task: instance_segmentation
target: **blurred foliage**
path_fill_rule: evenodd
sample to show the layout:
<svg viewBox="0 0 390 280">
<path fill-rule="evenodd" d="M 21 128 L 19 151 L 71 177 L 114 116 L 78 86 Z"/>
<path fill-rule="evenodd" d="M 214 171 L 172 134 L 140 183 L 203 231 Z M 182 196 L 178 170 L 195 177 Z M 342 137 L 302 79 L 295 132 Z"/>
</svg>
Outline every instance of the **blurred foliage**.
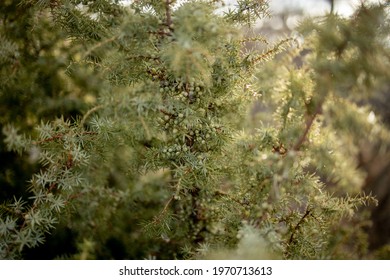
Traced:
<svg viewBox="0 0 390 280">
<path fill-rule="evenodd" d="M 125 6 L 114 0 L 23 0 L 3 2 L 0 7 L 0 125 L 2 130 L 1 155 L 0 257 L 10 259 L 24 258 L 99 259 L 225 259 L 348 259 L 387 258 L 388 239 L 372 247 L 370 207 L 382 207 L 383 196 L 367 195 L 374 172 L 385 172 L 389 158 L 390 132 L 367 101 L 377 93 L 388 89 L 389 73 L 389 18 L 387 5 L 361 5 L 349 20 L 333 14 L 302 21 L 299 30 L 302 38 L 284 38 L 271 44 L 264 36 L 245 37 L 243 31 L 252 28 L 256 20 L 269 15 L 266 1 L 243 0 L 226 13 L 218 12 L 222 1 L 133 1 Z M 370 173 L 367 164 L 374 153 L 384 159 Z M 248 42 L 263 45 L 262 49 L 248 48 Z"/>
</svg>

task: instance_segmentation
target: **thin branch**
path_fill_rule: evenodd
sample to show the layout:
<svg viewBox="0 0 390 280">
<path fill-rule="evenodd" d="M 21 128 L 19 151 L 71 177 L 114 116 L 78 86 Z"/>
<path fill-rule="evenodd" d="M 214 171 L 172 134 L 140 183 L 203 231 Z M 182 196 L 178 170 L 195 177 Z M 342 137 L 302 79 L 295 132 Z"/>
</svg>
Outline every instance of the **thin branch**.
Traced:
<svg viewBox="0 0 390 280">
<path fill-rule="evenodd" d="M 99 106 L 96 106 L 92 108 L 88 111 L 87 112 L 83 117 L 80 123 L 80 126 L 83 127 L 85 122 L 90 115 L 103 107 L 102 105 L 97 105 Z"/>
<path fill-rule="evenodd" d="M 260 62 L 261 62 L 265 61 L 281 52 L 285 49 L 285 45 L 289 46 L 290 44 L 291 46 L 291 42 L 295 42 L 296 41 L 292 38 L 286 38 L 288 39 L 284 39 L 278 42 L 273 46 L 260 54 L 256 56 L 252 59 L 250 61 L 252 65 L 254 65 Z"/>
<path fill-rule="evenodd" d="M 317 104 L 317 105 L 314 112 L 306 122 L 306 126 L 304 131 L 300 138 L 299 138 L 295 144 L 292 149 L 295 151 L 299 151 L 304 142 L 306 141 L 307 137 L 317 115 L 321 113 L 322 105 L 324 101 L 324 99 Z"/>
<path fill-rule="evenodd" d="M 335 3 L 334 2 L 336 1 L 332 0 L 329 0 L 331 6 L 330 11 L 331 15 L 332 14 L 334 13 L 334 9 Z"/>
<path fill-rule="evenodd" d="M 159 31 L 149 31 L 148 33 L 152 35 L 167 36 L 171 36 L 171 34 L 172 33 L 161 30 L 157 30 Z"/>
<path fill-rule="evenodd" d="M 55 141 L 55 140 L 60 139 L 64 137 L 64 134 L 60 133 L 62 134 L 57 134 L 49 138 L 42 140 L 33 142 L 34 145 L 38 145 L 43 143 Z"/>
<path fill-rule="evenodd" d="M 311 213 L 311 208 L 310 210 L 308 206 L 305 213 L 298 222 L 293 229 L 290 237 L 288 243 L 289 246 L 294 240 L 295 233 L 297 232 L 304 222 L 307 216 L 309 216 Z"/>
<path fill-rule="evenodd" d="M 79 193 L 75 193 L 69 196 L 67 200 L 65 202 L 66 205 L 70 203 L 71 201 L 76 199 L 84 195 L 86 193 L 80 192 Z"/>
<path fill-rule="evenodd" d="M 166 0 L 166 6 L 165 4 L 166 12 L 166 26 L 170 29 L 168 30 L 173 31 L 172 24 L 172 22 L 171 7 L 172 1 L 170 0 Z"/>
<path fill-rule="evenodd" d="M 42 140 L 38 141 L 34 141 L 33 144 L 34 145 L 38 145 L 44 143 L 51 142 L 60 139 L 61 139 L 67 134 L 59 133 L 49 138 Z M 81 134 L 86 135 L 94 135 L 98 134 L 96 132 L 86 131 Z"/>
<path fill-rule="evenodd" d="M 94 50 L 103 46 L 106 44 L 107 44 L 116 40 L 116 39 L 120 36 L 116 35 L 112 37 L 98 43 L 93 46 L 87 50 L 87 51 L 83 56 L 84 58 L 91 54 Z"/>
<path fill-rule="evenodd" d="M 128 60 L 151 60 L 160 61 L 160 58 L 159 57 L 155 57 L 142 55 L 137 55 L 139 56 L 129 56 L 125 58 Z"/>
<path fill-rule="evenodd" d="M 155 224 L 159 223 L 164 214 L 166 213 L 170 204 L 174 198 L 174 196 L 171 196 L 169 200 L 167 202 L 164 207 L 161 211 L 154 219 L 152 223 Z"/>
<path fill-rule="evenodd" d="M 215 195 L 224 196 L 230 199 L 240 205 L 244 207 L 246 207 L 248 204 L 245 202 L 240 201 L 237 199 L 236 199 L 227 193 L 221 190 L 217 190 L 216 192 L 215 190 Z"/>
</svg>

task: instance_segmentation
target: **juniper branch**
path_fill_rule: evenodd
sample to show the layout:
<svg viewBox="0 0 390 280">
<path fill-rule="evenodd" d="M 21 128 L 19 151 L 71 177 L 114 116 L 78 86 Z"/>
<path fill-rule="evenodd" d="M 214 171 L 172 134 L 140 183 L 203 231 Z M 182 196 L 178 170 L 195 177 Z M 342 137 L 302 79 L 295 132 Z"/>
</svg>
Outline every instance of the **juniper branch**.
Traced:
<svg viewBox="0 0 390 280">
<path fill-rule="evenodd" d="M 294 227 L 291 234 L 287 244 L 290 245 L 293 243 L 295 235 L 300 228 L 302 226 L 305 221 L 305 220 L 310 214 L 312 210 L 311 210 L 308 205 L 304 214 L 298 222 Z"/>
</svg>

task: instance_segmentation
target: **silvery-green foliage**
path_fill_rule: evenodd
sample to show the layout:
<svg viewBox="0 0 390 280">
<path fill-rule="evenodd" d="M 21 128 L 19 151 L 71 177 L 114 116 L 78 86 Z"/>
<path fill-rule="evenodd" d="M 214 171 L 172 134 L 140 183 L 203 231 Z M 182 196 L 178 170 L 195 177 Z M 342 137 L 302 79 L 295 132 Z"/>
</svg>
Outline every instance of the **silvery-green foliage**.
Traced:
<svg viewBox="0 0 390 280">
<path fill-rule="evenodd" d="M 301 25 L 307 41 L 299 47 L 293 38 L 285 38 L 271 44 L 261 35 L 251 38 L 244 37 L 242 28 L 251 28 L 256 19 L 268 16 L 267 1 L 237 1 L 237 7 L 224 13 L 219 10 L 219 1 L 132 1 L 126 7 L 114 0 L 24 1 L 18 6 L 9 3 L 5 7 L 15 14 L 21 13 L 18 7 L 23 7 L 23 16 L 16 23 L 30 22 L 29 44 L 5 31 L 16 27 L 8 20 L 0 29 L 0 37 L 5 38 L 0 49 L 0 62 L 8 63 L 0 68 L 1 89 L 0 98 L 9 98 L 11 88 L 17 92 L 35 89 L 32 105 L 48 101 L 46 106 L 65 106 L 70 99 L 80 112 L 75 116 L 51 116 L 25 104 L 23 117 L 14 120 L 12 111 L 0 118 L 6 147 L 20 156 L 27 155 L 38 168 L 25 187 L 28 194 L 21 198 L 12 196 L 0 206 L 0 253 L 2 258 L 22 258 L 27 249 L 40 246 L 54 229 L 66 228 L 75 234 L 74 242 L 78 252 L 63 257 L 80 259 L 97 258 L 276 258 L 298 259 L 348 258 L 355 253 L 364 254 L 366 241 L 362 227 L 365 220 L 357 214 L 360 207 L 376 200 L 360 190 L 365 175 L 357 166 L 358 138 L 367 135 L 388 139 L 390 133 L 380 124 L 367 121 L 368 109 L 360 109 L 356 103 L 360 93 L 375 90 L 388 78 L 388 45 L 382 39 L 384 6 L 363 7 L 349 20 L 330 15 L 321 21 L 307 21 Z M 340 252 L 344 240 L 359 234 L 359 247 Z M 359 40 L 361 32 L 368 35 L 378 50 L 368 59 L 366 40 Z M 51 81 L 51 88 L 30 70 L 33 65 Z M 119 256 L 107 250 L 113 242 L 123 248 Z M 262 49 L 247 50 L 246 45 L 249 41 L 263 44 Z M 353 221 L 348 229 L 337 231 L 345 221 Z M 365 10 L 371 15 L 369 26 L 363 25 L 366 19 Z M 299 56 L 302 47 L 310 50 L 306 57 Z M 303 60 L 300 69 L 293 64 L 298 57 Z M 255 102 L 261 110 L 248 114 Z"/>
</svg>

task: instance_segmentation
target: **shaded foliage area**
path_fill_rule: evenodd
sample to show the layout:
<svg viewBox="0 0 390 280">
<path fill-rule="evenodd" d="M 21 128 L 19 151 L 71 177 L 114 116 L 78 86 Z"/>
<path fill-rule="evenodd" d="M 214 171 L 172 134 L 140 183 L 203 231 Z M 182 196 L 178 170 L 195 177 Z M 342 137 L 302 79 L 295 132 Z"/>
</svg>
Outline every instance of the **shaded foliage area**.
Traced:
<svg viewBox="0 0 390 280">
<path fill-rule="evenodd" d="M 388 86 L 389 77 L 388 12 L 386 5 L 361 6 L 350 20 L 333 15 L 303 21 L 299 31 L 304 39 L 300 46 L 294 38 L 285 38 L 272 43 L 261 35 L 243 36 L 242 28 L 251 28 L 257 19 L 268 16 L 266 1 L 239 0 L 236 9 L 220 12 L 221 1 L 132 1 L 127 7 L 110 0 L 87 1 L 75 0 L 51 1 L 26 0 L 4 2 L 0 7 L 0 100 L 2 137 L 1 158 L 0 258 L 129 259 L 154 258 L 162 259 L 229 258 L 339 259 L 388 257 L 387 241 L 367 234 L 370 230 L 369 208 L 376 204 L 376 199 L 363 191 L 370 188 L 371 153 L 363 149 L 369 145 L 386 161 L 389 151 L 389 131 L 366 101 Z M 375 210 L 385 207 L 385 196 L 378 195 L 379 206 Z M 248 48 L 248 42 L 264 48 Z M 257 113 L 253 113 L 253 104 L 258 104 Z"/>
</svg>

